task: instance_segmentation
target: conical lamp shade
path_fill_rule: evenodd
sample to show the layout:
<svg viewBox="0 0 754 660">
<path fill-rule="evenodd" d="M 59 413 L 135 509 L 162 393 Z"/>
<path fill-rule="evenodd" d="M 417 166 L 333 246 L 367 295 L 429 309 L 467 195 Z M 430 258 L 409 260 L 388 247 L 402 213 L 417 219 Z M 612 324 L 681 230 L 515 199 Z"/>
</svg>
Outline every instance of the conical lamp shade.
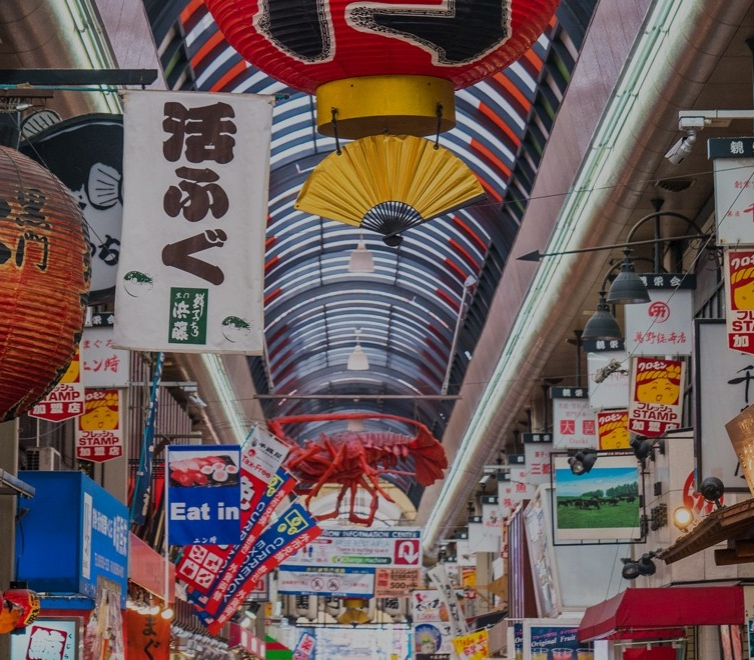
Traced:
<svg viewBox="0 0 754 660">
<path fill-rule="evenodd" d="M 360 345 L 359 339 L 357 334 L 356 344 L 355 348 L 349 356 L 347 364 L 347 370 L 352 371 L 364 371 L 369 369 L 369 363 L 367 354 L 365 353 Z"/>
<path fill-rule="evenodd" d="M 363 599 L 344 599 L 344 603 L 347 608 L 337 617 L 337 621 L 342 624 L 351 624 L 349 625 L 361 624 L 369 622 L 371 619 L 367 613 L 361 608 L 367 606 L 367 601 Z"/>
<path fill-rule="evenodd" d="M 607 302 L 611 303 L 634 304 L 649 303 L 650 299 L 646 286 L 639 276 L 636 274 L 633 262 L 627 251 L 626 253 L 618 275 L 613 282 L 608 293 Z"/>
<path fill-rule="evenodd" d="M 610 309 L 610 305 L 605 301 L 604 291 L 601 295 L 596 311 L 586 324 L 581 336 L 581 340 L 617 340 L 622 338 L 622 333 L 618 324 Z"/>
<path fill-rule="evenodd" d="M 360 240 L 356 249 L 350 254 L 348 271 L 352 273 L 374 273 L 374 261 L 373 256 L 366 246 L 363 240 Z"/>
<path fill-rule="evenodd" d="M 443 214 L 479 201 L 486 195 L 473 172 L 453 153 L 424 139 L 412 136 L 376 135 L 351 142 L 342 149 L 340 154 L 333 152 L 318 165 L 304 184 L 295 204 L 296 209 L 391 236 Z"/>
</svg>

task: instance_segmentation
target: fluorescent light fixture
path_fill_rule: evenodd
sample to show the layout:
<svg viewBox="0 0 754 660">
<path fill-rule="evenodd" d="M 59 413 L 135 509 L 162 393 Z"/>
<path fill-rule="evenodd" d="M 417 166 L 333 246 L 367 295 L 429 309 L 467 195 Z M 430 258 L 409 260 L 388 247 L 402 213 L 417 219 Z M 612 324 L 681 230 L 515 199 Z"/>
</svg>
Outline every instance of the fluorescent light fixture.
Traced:
<svg viewBox="0 0 754 660">
<path fill-rule="evenodd" d="M 356 344 L 353 351 L 348 358 L 347 366 L 347 370 L 352 371 L 367 371 L 370 367 L 368 358 L 360 344 L 360 338 L 361 330 L 356 330 Z"/>
<path fill-rule="evenodd" d="M 350 256 L 348 270 L 351 273 L 374 273 L 374 261 L 372 253 L 368 250 L 362 236 Z"/>
</svg>

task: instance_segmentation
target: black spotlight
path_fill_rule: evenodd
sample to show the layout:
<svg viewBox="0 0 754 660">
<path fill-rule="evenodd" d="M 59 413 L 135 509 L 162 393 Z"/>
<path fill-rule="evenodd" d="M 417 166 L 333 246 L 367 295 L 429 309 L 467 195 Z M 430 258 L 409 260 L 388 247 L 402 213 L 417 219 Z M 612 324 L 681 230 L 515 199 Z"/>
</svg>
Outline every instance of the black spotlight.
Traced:
<svg viewBox="0 0 754 660">
<path fill-rule="evenodd" d="M 578 451 L 575 455 L 568 458 L 568 463 L 573 474 L 578 476 L 590 472 L 594 465 L 597 459 L 597 455 L 596 450 L 586 449 Z"/>
<path fill-rule="evenodd" d="M 718 477 L 707 477 L 701 482 L 699 491 L 706 500 L 714 502 L 718 509 L 722 507 L 721 499 L 724 493 L 724 484 Z"/>
<path fill-rule="evenodd" d="M 636 436 L 631 439 L 629 443 L 637 459 L 640 463 L 643 470 L 646 466 L 646 461 L 648 458 L 652 460 L 654 458 L 653 445 L 652 441 L 646 438 Z"/>
<path fill-rule="evenodd" d="M 621 560 L 624 564 L 622 571 L 622 578 L 629 580 L 633 580 L 640 576 L 648 576 L 656 573 L 656 565 L 652 560 L 655 555 L 654 551 L 648 553 L 644 553 L 638 561 L 631 560 L 626 558 Z"/>
</svg>

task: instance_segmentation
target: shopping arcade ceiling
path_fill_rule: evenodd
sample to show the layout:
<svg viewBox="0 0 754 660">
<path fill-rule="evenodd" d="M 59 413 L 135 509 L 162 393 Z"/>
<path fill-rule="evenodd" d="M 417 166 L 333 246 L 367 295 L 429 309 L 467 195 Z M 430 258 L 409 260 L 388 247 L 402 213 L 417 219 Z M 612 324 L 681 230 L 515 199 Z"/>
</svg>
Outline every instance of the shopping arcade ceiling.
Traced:
<svg viewBox="0 0 754 660">
<path fill-rule="evenodd" d="M 225 42 L 201 1 L 191 0 L 180 13 L 182 44 L 190 61 L 196 89 L 215 92 L 241 92 L 277 95 L 273 125 L 265 281 L 266 357 L 249 359 L 255 384 L 267 417 L 326 412 L 371 412 L 398 415 L 425 423 L 440 441 L 477 340 L 488 318 L 489 306 L 512 245 L 557 106 L 565 90 L 594 2 L 563 2 L 550 27 L 526 56 L 500 73 L 456 94 L 457 128 L 440 136 L 440 143 L 458 155 L 478 174 L 488 200 L 411 229 L 398 249 L 385 246 L 380 235 L 296 211 L 292 204 L 311 170 L 337 146 L 334 140 L 316 133 L 314 98 L 284 87 L 242 60 Z M 367 275 L 348 272 L 349 255 L 362 237 L 374 257 L 375 271 Z M 300 439 L 343 429 L 343 422 L 320 422 L 289 430 Z M 347 371 L 346 365 L 358 333 L 369 362 L 368 371 Z M 164 56 L 167 80 L 180 78 L 181 66 L 172 68 Z M 411 435 L 410 427 L 391 421 L 389 430 Z M 366 421 L 365 430 L 384 430 L 386 423 Z M 157 43 L 162 41 L 158 20 L 153 20 Z M 463 284 L 474 282 L 465 294 Z"/>
</svg>

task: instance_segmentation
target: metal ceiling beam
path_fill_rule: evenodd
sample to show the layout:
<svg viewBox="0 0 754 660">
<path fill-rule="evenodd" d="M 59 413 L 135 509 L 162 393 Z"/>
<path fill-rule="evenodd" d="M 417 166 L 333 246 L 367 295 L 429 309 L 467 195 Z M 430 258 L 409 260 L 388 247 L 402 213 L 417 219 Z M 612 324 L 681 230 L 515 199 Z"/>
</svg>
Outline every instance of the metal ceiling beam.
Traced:
<svg viewBox="0 0 754 660">
<path fill-rule="evenodd" d="M 306 395 L 294 394 L 290 395 L 282 394 L 255 394 L 254 398 L 266 400 L 281 400 L 285 399 L 296 400 L 351 400 L 355 401 L 362 400 L 456 400 L 463 398 L 459 395 L 400 395 L 378 394 L 316 394 Z"/>
<path fill-rule="evenodd" d="M 62 86 L 97 85 L 117 86 L 126 85 L 149 85 L 157 79 L 158 73 L 156 69 L 0 69 L 0 85 Z"/>
</svg>

